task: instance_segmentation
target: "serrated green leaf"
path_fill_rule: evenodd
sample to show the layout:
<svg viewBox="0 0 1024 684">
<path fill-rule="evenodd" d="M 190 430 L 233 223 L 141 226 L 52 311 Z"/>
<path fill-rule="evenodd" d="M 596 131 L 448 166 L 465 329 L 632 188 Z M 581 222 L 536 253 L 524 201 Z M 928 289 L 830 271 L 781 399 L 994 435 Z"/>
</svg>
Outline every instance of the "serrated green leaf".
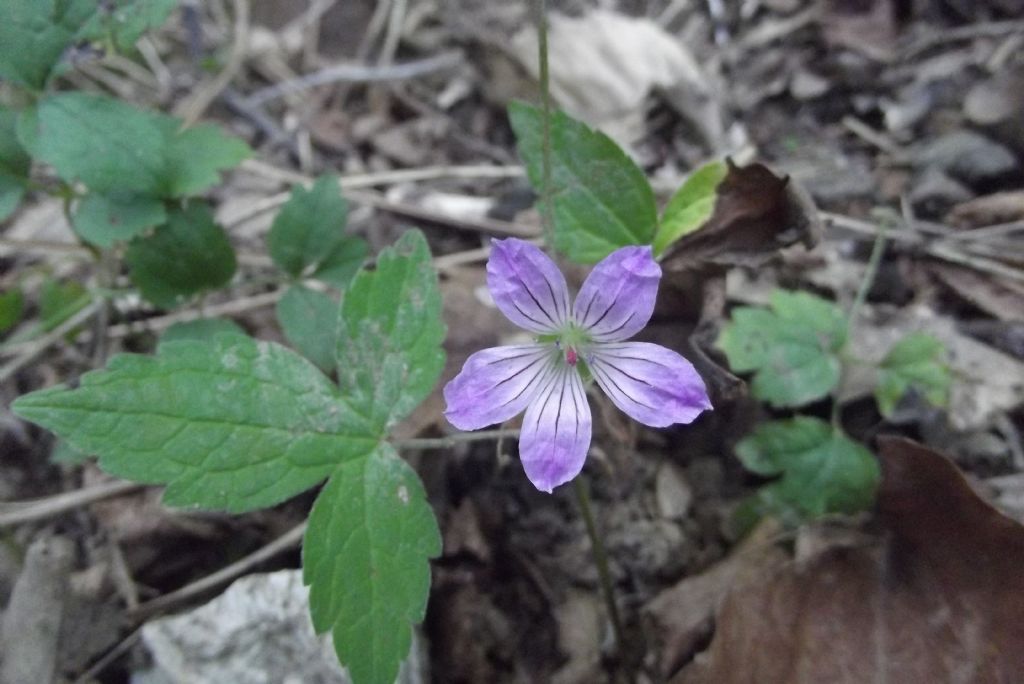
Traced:
<svg viewBox="0 0 1024 684">
<path fill-rule="evenodd" d="M 437 277 L 426 241 L 419 231 L 406 232 L 397 243 L 380 254 L 374 271 L 362 270 L 353 280 L 343 299 L 339 321 L 336 358 L 340 385 L 355 406 L 383 429 L 411 412 L 433 390 L 443 368 L 445 356 L 442 346 L 445 330 L 441 315 L 441 296 Z"/>
<path fill-rule="evenodd" d="M 4 3 L 0 25 L 0 77 L 32 90 L 42 90 L 60 61 L 65 50 L 75 42 L 75 36 L 79 28 L 95 9 L 95 0 L 8 0 Z"/>
<path fill-rule="evenodd" d="M 171 117 L 161 116 L 160 126 L 164 133 L 164 165 L 159 194 L 165 197 L 183 197 L 198 194 L 219 183 L 221 171 L 232 168 L 251 155 L 251 150 L 242 140 L 228 135 L 217 125 L 201 124 L 180 131 L 180 121 Z"/>
<path fill-rule="evenodd" d="M 581 263 L 595 263 L 622 246 L 651 244 L 657 228 L 657 213 L 653 192 L 642 171 L 610 138 L 561 112 L 554 112 L 550 124 L 552 194 L 554 229 L 554 246 L 571 260 Z M 542 114 L 539 109 L 521 102 L 512 102 L 508 109 L 512 127 L 516 135 L 519 152 L 525 161 L 530 182 L 538 192 L 542 192 L 543 146 Z"/>
<path fill-rule="evenodd" d="M 763 476 L 781 476 L 760 490 L 755 500 L 760 512 L 777 515 L 788 521 L 795 522 L 830 513 L 851 513 L 866 509 L 871 505 L 880 475 L 878 463 L 869 451 L 825 422 L 815 418 L 800 416 L 793 419 L 764 423 L 736 445 L 736 453 L 746 468 Z"/>
<path fill-rule="evenodd" d="M 951 384 L 951 377 L 948 366 L 944 362 L 945 351 L 941 341 L 928 334 L 917 332 L 907 336 L 895 344 L 880 364 L 878 383 L 874 392 L 880 412 L 886 417 L 892 417 L 898 403 L 909 390 L 913 389 L 921 393 L 930 404 L 941 407 L 947 405 Z"/>
<path fill-rule="evenodd" d="M 337 302 L 326 294 L 297 285 L 289 288 L 276 305 L 276 315 L 286 338 L 293 347 L 322 370 L 329 373 L 334 369 L 335 363 L 336 335 L 336 324 L 339 306 Z"/>
<path fill-rule="evenodd" d="M 304 581 L 310 588 L 310 610 L 317 632 L 331 631 L 339 659 L 348 669 L 354 684 L 391 684 L 396 679 L 401 661 L 409 655 L 412 638 L 412 625 L 424 619 L 430 584 L 429 560 L 441 554 L 441 540 L 434 514 L 427 502 L 418 475 L 385 443 L 373 455 L 341 464 L 317 498 L 310 515 L 302 552 Z"/>
<path fill-rule="evenodd" d="M 672 197 L 662 213 L 653 245 L 654 255 L 659 255 L 676 240 L 700 228 L 712 215 L 717 197 L 716 190 L 728 173 L 728 167 L 723 161 L 713 161 L 701 167 L 691 174 Z"/>
<path fill-rule="evenodd" d="M 200 507 L 238 512 L 274 505 L 311 487 L 326 478 L 342 462 L 368 454 L 376 445 L 380 436 L 339 395 L 336 388 L 310 362 L 277 345 L 229 333 L 210 342 L 181 341 L 162 344 L 158 356 L 120 355 L 112 358 L 106 369 L 85 374 L 78 389 L 50 388 L 21 397 L 11 406 L 15 413 L 54 432 L 79 450 L 100 455 L 100 467 L 114 475 L 145 483 L 168 485 L 163 499 L 170 505 Z"/>
<path fill-rule="evenodd" d="M 37 158 L 52 165 L 61 177 L 70 182 L 81 181 L 93 191 L 106 194 L 130 194 L 170 198 L 186 196 L 201 192 L 219 181 L 219 171 L 236 165 L 251 152 L 244 142 L 226 135 L 217 125 L 200 125 L 180 131 L 180 120 L 164 115 L 140 110 L 122 102 L 103 96 L 73 92 L 52 95 L 41 100 L 37 106 L 21 115 L 17 130 L 20 143 Z"/>
<path fill-rule="evenodd" d="M 125 261 L 129 266 L 131 278 L 146 299 L 158 307 L 171 308 L 199 292 L 224 286 L 231 280 L 236 268 L 235 254 L 224 230 L 215 222 L 209 207 L 200 202 L 192 202 L 187 208 L 170 211 L 166 224 L 156 229 L 153 234 L 134 240 L 126 250 Z"/>
<path fill-rule="evenodd" d="M 23 114 L 18 125 L 18 137 L 24 147 L 38 159 L 52 165 L 60 176 L 70 182 L 81 181 L 92 190 L 102 193 L 121 192 L 157 195 L 164 175 L 164 140 L 158 118 L 114 99 L 84 93 L 72 92 L 53 95 L 42 99 L 35 109 Z"/>
<path fill-rule="evenodd" d="M 146 31 L 159 27 L 178 4 L 178 0 L 105 0 L 97 6 L 93 14 L 77 32 L 77 40 L 110 42 L 118 51 L 129 51 Z"/>
<path fill-rule="evenodd" d="M 200 341 L 213 341 L 217 336 L 236 334 L 247 338 L 246 332 L 235 322 L 227 319 L 219 318 L 204 318 L 190 321 L 176 323 L 170 327 L 160 336 L 159 345 L 183 340 Z"/>
<path fill-rule="evenodd" d="M 312 275 L 315 279 L 329 284 L 340 290 L 345 290 L 365 260 L 369 251 L 369 247 L 365 240 L 357 237 L 347 236 L 339 243 L 320 265 Z"/>
<path fill-rule="evenodd" d="M 717 341 L 717 346 L 726 354 L 731 368 L 737 372 L 755 372 L 751 388 L 754 396 L 776 407 L 799 406 L 826 396 L 838 383 L 841 365 L 838 355 L 846 340 L 846 321 L 842 311 L 832 303 L 805 292 L 791 292 L 779 290 L 771 294 L 771 310 L 745 307 L 735 309 Z"/>
<path fill-rule="evenodd" d="M 73 225 L 76 233 L 84 240 L 102 248 L 108 248 L 119 242 L 127 241 L 142 233 L 163 223 L 168 219 L 162 200 L 151 197 L 119 193 L 105 194 L 92 192 L 82 199 L 73 217 Z"/>
<path fill-rule="evenodd" d="M 4 170 L 0 169 L 0 222 L 9 217 L 17 208 L 23 198 L 25 191 L 25 187 L 22 180 L 5 172 Z"/>
<path fill-rule="evenodd" d="M 86 306 L 91 299 L 84 287 L 78 282 L 70 281 L 64 283 L 54 280 L 46 280 L 41 290 L 39 302 L 39 314 L 42 330 L 46 332 L 55 328 Z"/>
<path fill-rule="evenodd" d="M 20 289 L 12 289 L 0 293 L 0 333 L 6 332 L 15 326 L 21 319 L 24 308 L 24 296 Z"/>
<path fill-rule="evenodd" d="M 275 217 L 267 238 L 269 252 L 274 261 L 282 270 L 294 276 L 298 276 L 308 269 L 315 269 L 327 259 L 344 239 L 343 231 L 347 217 L 347 204 L 341 193 L 338 178 L 329 174 L 320 177 L 308 191 L 300 185 L 295 186 L 288 201 Z"/>
</svg>

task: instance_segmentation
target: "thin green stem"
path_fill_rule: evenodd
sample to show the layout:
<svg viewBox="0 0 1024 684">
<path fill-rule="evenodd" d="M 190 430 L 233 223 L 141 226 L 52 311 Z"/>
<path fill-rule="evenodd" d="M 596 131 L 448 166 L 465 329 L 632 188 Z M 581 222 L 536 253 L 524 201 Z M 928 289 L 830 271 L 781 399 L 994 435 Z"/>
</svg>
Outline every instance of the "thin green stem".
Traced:
<svg viewBox="0 0 1024 684">
<path fill-rule="evenodd" d="M 542 167 L 541 218 L 545 236 L 549 246 L 553 244 L 554 227 L 552 199 L 552 172 L 551 155 L 552 151 L 551 134 L 551 118 L 552 112 L 550 92 L 549 56 L 548 41 L 547 0 L 535 0 L 536 23 L 538 36 L 539 81 L 541 100 L 542 118 Z"/>
<path fill-rule="evenodd" d="M 599 581 L 612 625 L 617 647 L 621 647 L 623 643 L 623 630 L 617 606 L 615 601 L 606 552 L 602 538 L 598 533 L 592 513 L 589 490 L 582 477 L 578 477 L 573 480 L 574 489 L 591 545 L 593 559 L 598 571 Z"/>
<path fill-rule="evenodd" d="M 847 315 L 847 327 L 846 336 L 847 342 L 852 338 L 860 311 L 866 301 L 868 293 L 876 278 L 884 252 L 888 230 L 888 223 L 882 222 L 879 227 L 863 278 Z M 840 428 L 840 399 L 847 373 L 847 359 L 843 358 L 841 362 L 840 375 L 834 394 L 831 416 L 832 425 L 836 428 Z"/>
<path fill-rule="evenodd" d="M 495 430 L 457 433 L 442 438 L 418 438 L 392 441 L 392 445 L 398 449 L 441 449 L 450 448 L 458 444 L 463 443 L 501 439 L 507 437 L 518 437 L 520 432 L 518 429 L 499 429 Z"/>
</svg>

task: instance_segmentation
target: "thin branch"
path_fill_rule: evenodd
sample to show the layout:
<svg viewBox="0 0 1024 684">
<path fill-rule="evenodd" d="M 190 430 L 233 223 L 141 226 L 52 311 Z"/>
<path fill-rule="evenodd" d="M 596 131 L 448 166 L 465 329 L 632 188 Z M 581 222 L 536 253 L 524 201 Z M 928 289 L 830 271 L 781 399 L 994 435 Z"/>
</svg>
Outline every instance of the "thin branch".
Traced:
<svg viewBox="0 0 1024 684">
<path fill-rule="evenodd" d="M 91 504 L 106 499 L 128 494 L 144 488 L 142 484 L 125 481 L 111 481 L 89 487 L 38 499 L 0 504 L 0 528 L 51 518 L 70 510 Z"/>
<path fill-rule="evenodd" d="M 94 301 L 72 316 L 64 322 L 45 335 L 28 343 L 23 347 L 19 345 L 19 355 L 15 358 L 0 368 L 0 385 L 34 360 L 51 346 L 57 342 L 74 329 L 87 321 L 97 313 L 102 303 Z"/>
<path fill-rule="evenodd" d="M 256 105 L 261 105 L 289 94 L 300 92 L 323 85 L 341 82 L 350 82 L 355 83 L 405 80 L 448 69 L 463 62 L 465 56 L 459 51 L 449 51 L 428 58 L 398 64 L 375 66 L 348 64 L 338 64 L 293 80 L 285 81 L 257 91 L 248 97 L 249 102 Z"/>
<path fill-rule="evenodd" d="M 216 76 L 200 85 L 191 98 L 181 103 L 176 109 L 175 114 L 183 119 L 183 127 L 191 126 L 198 120 L 210 105 L 230 83 L 242 66 L 246 55 L 249 30 L 249 0 L 233 0 L 234 21 L 232 46 L 225 66 Z"/>
</svg>

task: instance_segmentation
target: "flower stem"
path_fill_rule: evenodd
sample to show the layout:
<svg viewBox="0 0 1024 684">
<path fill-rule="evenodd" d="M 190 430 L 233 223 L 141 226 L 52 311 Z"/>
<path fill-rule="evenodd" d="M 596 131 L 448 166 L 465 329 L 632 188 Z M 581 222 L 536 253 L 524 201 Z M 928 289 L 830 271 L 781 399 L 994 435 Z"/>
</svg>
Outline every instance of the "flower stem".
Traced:
<svg viewBox="0 0 1024 684">
<path fill-rule="evenodd" d="M 846 344 L 852 338 L 858 316 L 867 298 L 868 293 L 876 278 L 884 252 L 889 224 L 883 221 L 879 225 L 863 278 L 847 315 Z M 840 426 L 840 398 L 847 373 L 847 359 L 841 359 L 840 377 L 835 389 L 831 415 L 832 425 L 837 428 Z"/>
<path fill-rule="evenodd" d="M 547 0 L 535 0 L 536 23 L 538 38 L 539 83 L 541 99 L 542 118 L 542 139 L 541 220 L 548 245 L 553 245 L 553 232 L 554 228 L 552 203 L 551 158 L 552 147 L 551 138 L 551 109 L 549 63 L 547 11 Z"/>
<path fill-rule="evenodd" d="M 442 438 L 418 438 L 392 441 L 392 445 L 398 449 L 439 449 L 450 448 L 458 444 L 479 441 L 484 441 L 509 437 L 518 437 L 520 431 L 516 429 L 498 429 L 494 430 L 456 433 Z"/>
<path fill-rule="evenodd" d="M 591 545 L 593 559 L 598 571 L 599 580 L 604 600 L 606 604 L 615 637 L 616 647 L 620 649 L 623 642 L 623 631 L 617 605 L 615 601 L 606 552 L 603 541 L 596 528 L 591 509 L 589 489 L 582 477 L 578 477 L 573 480 L 574 489 Z"/>
</svg>

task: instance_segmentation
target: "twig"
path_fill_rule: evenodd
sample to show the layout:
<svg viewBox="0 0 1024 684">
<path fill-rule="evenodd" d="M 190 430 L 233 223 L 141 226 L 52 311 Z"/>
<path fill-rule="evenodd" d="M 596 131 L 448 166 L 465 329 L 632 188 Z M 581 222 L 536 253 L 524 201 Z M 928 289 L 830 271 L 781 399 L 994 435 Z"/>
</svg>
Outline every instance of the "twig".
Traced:
<svg viewBox="0 0 1024 684">
<path fill-rule="evenodd" d="M 132 619 L 140 621 L 178 606 L 203 593 L 224 584 L 245 573 L 255 566 L 282 552 L 299 545 L 307 527 L 307 523 L 303 522 L 268 544 L 237 561 L 209 575 L 172 592 L 168 593 L 141 605 L 129 614 Z"/>
<path fill-rule="evenodd" d="M 193 320 L 203 317 L 216 317 L 236 314 L 274 304 L 283 296 L 286 289 L 282 288 L 270 292 L 254 295 L 207 307 L 204 313 L 194 310 L 185 310 L 136 322 L 120 324 L 112 326 L 108 329 L 108 336 L 112 338 L 119 338 L 135 333 L 148 331 L 153 332 L 163 330 L 177 323 Z"/>
<path fill-rule="evenodd" d="M 374 82 L 404 80 L 421 76 L 450 68 L 462 62 L 465 56 L 459 51 L 448 51 L 432 57 L 398 64 L 375 66 L 348 64 L 340 64 L 291 80 L 282 82 L 255 92 L 248 99 L 250 103 L 261 105 L 286 95 L 337 82 Z"/>
<path fill-rule="evenodd" d="M 182 102 L 175 110 L 175 114 L 183 119 L 183 127 L 187 127 L 195 123 L 211 104 L 230 83 L 243 64 L 246 55 L 249 29 L 249 0 L 233 0 L 234 20 L 232 47 L 227 62 L 224 67 L 216 76 L 200 85 L 191 99 Z"/>
<path fill-rule="evenodd" d="M 379 65 L 388 65 L 392 63 L 401 38 L 401 33 L 407 9 L 407 0 L 392 0 L 388 21 L 387 31 L 385 35 L 378 61 Z"/>
<path fill-rule="evenodd" d="M 0 527 L 4 527 L 51 518 L 70 510 L 91 504 L 98 501 L 123 495 L 142 489 L 145 485 L 127 481 L 111 481 L 81 489 L 33 500 L 0 504 Z"/>
<path fill-rule="evenodd" d="M 0 368 L 0 385 L 24 367 L 30 363 L 52 345 L 61 339 L 75 328 L 89 320 L 99 310 L 100 302 L 92 302 L 45 335 L 28 343 L 24 348 L 20 345 L 14 349 L 22 350 L 17 357 Z"/>
<path fill-rule="evenodd" d="M 841 123 L 850 131 L 867 142 L 885 152 L 895 157 L 899 157 L 903 155 L 903 150 L 892 139 L 880 132 L 872 128 L 859 119 L 851 115 L 847 115 L 842 118 Z"/>
<path fill-rule="evenodd" d="M 901 60 L 908 60 L 929 49 L 950 42 L 965 40 L 969 40 L 981 37 L 996 37 L 1020 32 L 1024 32 L 1024 21 L 1018 20 L 987 22 L 977 23 L 958 28 L 930 32 L 923 37 L 910 44 L 901 51 Z"/>
<path fill-rule="evenodd" d="M 392 441 L 392 445 L 399 449 L 439 449 L 450 448 L 458 444 L 497 439 L 508 437 L 518 437 L 521 431 L 517 429 L 497 429 L 497 430 L 455 433 L 441 438 L 418 438 Z"/>
</svg>

